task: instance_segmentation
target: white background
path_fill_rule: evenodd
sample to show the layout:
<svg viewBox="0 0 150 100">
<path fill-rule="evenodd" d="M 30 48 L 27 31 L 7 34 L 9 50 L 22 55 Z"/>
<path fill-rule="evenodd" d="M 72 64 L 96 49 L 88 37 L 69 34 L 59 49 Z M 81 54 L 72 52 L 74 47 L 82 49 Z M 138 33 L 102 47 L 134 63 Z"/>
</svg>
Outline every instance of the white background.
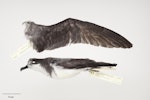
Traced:
<svg viewBox="0 0 150 100">
<path fill-rule="evenodd" d="M 67 0 L 23 0 L 25 1 L 17 0 L 8 1 L 6 0 L 0 2 L 0 47 L 1 45 L 0 52 L 0 100 L 5 100 L 9 99 L 16 100 L 80 100 L 137 100 L 150 100 L 150 63 L 148 62 L 150 58 L 150 48 L 149 44 L 150 42 L 149 38 L 150 30 L 149 31 L 150 23 L 150 4 L 149 0 L 92 0 L 73 0 L 75 1 Z M 24 27 L 22 26 L 22 22 L 30 20 L 35 22 L 39 24 L 49 25 L 54 24 L 69 17 L 76 18 L 82 20 L 88 21 L 99 25 L 104 26 L 117 32 L 125 37 L 133 43 L 133 48 L 129 49 L 111 49 L 86 45 L 73 45 L 58 49 L 50 51 L 45 51 L 41 53 L 37 53 L 36 51 L 31 48 L 21 55 L 21 56 L 14 60 L 10 56 L 22 45 L 27 42 L 27 41 L 24 35 Z M 122 85 L 117 85 L 92 77 L 87 73 L 84 72 L 77 76 L 73 78 L 62 80 L 58 80 L 52 79 L 40 73 L 31 70 L 27 70 L 23 72 L 19 72 L 20 68 L 26 65 L 29 58 L 38 58 L 51 57 L 80 58 L 88 58 L 93 59 L 97 61 L 102 61 L 114 63 L 118 64 L 116 71 L 111 71 L 112 74 L 120 76 L 124 78 Z M 2 93 L 20 93 L 20 95 L 12 95 L 15 97 L 10 98 Z M 107 70 L 106 73 L 110 73 Z"/>
</svg>

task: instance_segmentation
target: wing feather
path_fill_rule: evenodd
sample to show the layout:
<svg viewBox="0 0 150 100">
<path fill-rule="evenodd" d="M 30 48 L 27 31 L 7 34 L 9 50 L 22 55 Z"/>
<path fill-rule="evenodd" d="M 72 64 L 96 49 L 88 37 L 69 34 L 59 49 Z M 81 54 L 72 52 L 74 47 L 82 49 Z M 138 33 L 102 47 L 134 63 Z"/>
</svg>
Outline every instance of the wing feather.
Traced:
<svg viewBox="0 0 150 100">
<path fill-rule="evenodd" d="M 76 33 L 72 32 L 74 31 L 71 32 L 73 36 L 75 34 L 80 34 L 80 38 L 81 39 L 77 38 L 76 39 L 82 40 L 79 42 L 84 43 L 85 43 L 97 46 L 107 47 L 112 48 L 112 47 L 121 48 L 128 48 L 132 47 L 132 44 L 126 39 L 122 36 L 115 32 L 106 28 L 102 27 L 92 23 L 80 21 L 78 20 L 73 19 L 75 20 L 73 20 L 75 25 L 71 27 L 73 28 L 76 29 L 74 28 L 78 28 L 81 30 Z M 75 40 L 77 41 L 79 40 Z"/>
<path fill-rule="evenodd" d="M 104 67 L 107 66 L 105 67 L 111 66 L 115 66 L 118 64 L 114 64 L 102 62 L 97 62 L 93 60 L 87 59 L 64 59 L 59 61 L 58 60 L 57 65 L 63 67 L 65 69 L 75 69 L 88 68 L 86 69 L 91 68 L 89 69 L 96 68 Z"/>
</svg>

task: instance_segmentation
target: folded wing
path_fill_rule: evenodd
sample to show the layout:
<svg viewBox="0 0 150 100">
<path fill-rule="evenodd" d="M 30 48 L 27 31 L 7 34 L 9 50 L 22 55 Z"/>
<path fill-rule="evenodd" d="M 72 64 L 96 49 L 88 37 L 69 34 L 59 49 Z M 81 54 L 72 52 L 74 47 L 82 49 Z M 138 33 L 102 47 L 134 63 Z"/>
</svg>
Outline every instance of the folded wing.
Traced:
<svg viewBox="0 0 150 100">
<path fill-rule="evenodd" d="M 97 62 L 93 60 L 87 59 L 68 59 L 61 61 L 56 64 L 59 66 L 63 66 L 64 69 L 83 69 L 81 68 L 91 69 L 105 67 L 110 67 L 115 66 L 118 64 L 114 64 L 102 62 Z"/>
</svg>

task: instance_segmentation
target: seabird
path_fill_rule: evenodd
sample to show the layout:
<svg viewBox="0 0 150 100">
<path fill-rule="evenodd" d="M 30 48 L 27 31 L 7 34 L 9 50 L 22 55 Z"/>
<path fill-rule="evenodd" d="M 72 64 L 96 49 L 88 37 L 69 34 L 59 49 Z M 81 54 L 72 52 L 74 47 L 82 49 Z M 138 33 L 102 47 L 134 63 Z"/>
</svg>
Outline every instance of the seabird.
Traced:
<svg viewBox="0 0 150 100">
<path fill-rule="evenodd" d="M 65 46 L 70 43 L 70 44 L 81 43 L 90 44 L 95 46 L 99 46 L 111 48 L 113 47 L 118 48 L 131 48 L 132 46 L 132 45 L 127 39 L 115 32 L 111 30 L 101 26 L 97 25 L 93 23 L 88 22 L 75 19 L 71 18 L 69 18 L 50 26 L 40 25 L 30 21 L 24 23 L 26 27 L 25 30 L 25 35 L 29 40 L 32 44 L 34 49 L 38 52 L 42 52 L 44 50 L 53 50 L 53 49 Z"/>
<path fill-rule="evenodd" d="M 99 71 L 99 69 L 106 67 L 110 68 L 115 67 L 116 67 L 117 64 L 114 64 L 102 62 L 97 62 L 93 60 L 87 59 L 77 59 L 61 58 L 54 58 L 50 57 L 48 58 L 41 59 L 33 58 L 29 59 L 27 64 L 26 66 L 21 68 L 20 71 L 24 70 L 29 68 L 34 70 L 39 71 L 51 77 L 52 78 L 60 79 L 72 77 L 78 74 L 83 71 L 90 71 L 88 72 L 92 71 L 97 72 Z"/>
</svg>

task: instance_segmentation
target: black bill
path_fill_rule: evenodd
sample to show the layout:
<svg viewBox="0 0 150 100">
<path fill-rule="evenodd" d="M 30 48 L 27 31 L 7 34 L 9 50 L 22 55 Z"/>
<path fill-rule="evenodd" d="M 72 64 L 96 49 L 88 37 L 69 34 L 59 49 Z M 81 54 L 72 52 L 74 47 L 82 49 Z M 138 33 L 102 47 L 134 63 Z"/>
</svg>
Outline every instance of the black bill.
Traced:
<svg viewBox="0 0 150 100">
<path fill-rule="evenodd" d="M 20 68 L 20 72 L 21 71 L 28 68 L 28 66 L 27 66 Z"/>
</svg>

